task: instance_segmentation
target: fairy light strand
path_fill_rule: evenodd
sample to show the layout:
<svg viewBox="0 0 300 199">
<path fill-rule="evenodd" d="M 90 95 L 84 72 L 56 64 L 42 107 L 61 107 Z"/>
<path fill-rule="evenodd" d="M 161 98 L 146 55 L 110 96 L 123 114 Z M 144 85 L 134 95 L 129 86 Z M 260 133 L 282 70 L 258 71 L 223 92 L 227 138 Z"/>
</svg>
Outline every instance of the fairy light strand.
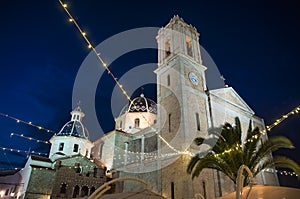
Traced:
<svg viewBox="0 0 300 199">
<path fill-rule="evenodd" d="M 278 125 L 285 120 L 290 116 L 292 115 L 299 114 L 300 112 L 300 106 L 298 106 L 286 114 L 281 116 L 281 117 L 276 120 L 273 124 L 266 126 L 267 130 L 269 131 L 274 128 L 274 127 Z"/>
<path fill-rule="evenodd" d="M 17 136 L 22 138 L 27 139 L 31 141 L 34 141 L 38 143 L 50 144 L 49 141 L 46 141 L 30 137 L 26 136 L 23 135 L 25 134 L 21 134 L 13 133 L 13 131 L 10 135 L 10 137 Z"/>
<path fill-rule="evenodd" d="M 16 149 L 5 147 L 0 147 L 0 150 L 5 151 L 11 152 L 24 153 L 29 154 L 27 153 L 31 154 L 44 155 L 48 155 L 48 153 L 37 152 L 33 150 L 34 151 L 27 150 L 29 151 L 25 150 Z"/>
<path fill-rule="evenodd" d="M 83 30 L 72 15 L 68 9 L 68 5 L 59 0 L 59 2 L 67 14 L 69 18 L 69 22 L 74 23 L 74 24 L 80 33 L 81 35 L 88 45 L 88 48 L 92 49 L 92 50 L 107 72 L 113 79 L 114 80 L 116 84 L 125 96 L 130 102 L 131 103 L 133 103 L 133 101 L 126 91 L 123 87 L 123 86 L 118 80 L 108 67 L 104 60 L 101 56 L 99 52 L 97 51 L 88 38 L 86 32 L 83 31 Z M 184 151 L 180 151 L 176 149 L 172 146 L 160 135 L 158 135 L 161 140 L 169 147 L 176 152 L 177 152 L 180 154 L 190 154 L 191 156 L 191 152 Z M 145 117 L 145 116 L 142 115 L 147 122 L 149 125 L 149 123 Z"/>
<path fill-rule="evenodd" d="M 133 103 L 133 101 L 127 93 L 122 84 L 120 84 L 118 80 L 115 76 L 110 70 L 102 57 L 101 57 L 99 52 L 97 51 L 88 38 L 87 35 L 79 25 L 69 11 L 68 8 L 67 4 L 64 3 L 60 0 L 59 0 L 60 4 L 67 14 L 70 22 L 74 23 L 74 24 L 88 45 L 88 48 L 92 49 L 98 59 L 107 72 L 113 79 L 122 92 L 125 97 L 131 102 L 129 103 Z M 278 119 L 271 125 L 266 127 L 269 132 L 273 127 L 277 125 L 287 118 L 292 114 L 299 113 L 300 109 L 300 107 L 296 107 L 294 110 Z M 178 150 L 172 146 L 160 135 L 156 132 L 156 133 L 161 140 L 171 149 L 179 154 L 187 154 L 193 156 L 194 154 L 186 149 L 187 150 L 181 151 Z M 248 142 L 252 142 L 253 140 L 258 138 L 254 135 L 253 137 L 245 141 L 244 140 L 244 144 Z M 228 153 L 232 151 L 234 149 L 231 149 L 224 151 L 224 153 Z M 263 130 L 262 132 L 261 130 L 261 134 L 265 135 L 267 130 Z M 241 145 L 237 145 L 235 148 L 243 146 Z M 149 125 L 149 123 L 146 118 L 144 118 L 148 123 Z M 154 128 L 150 126 L 152 130 Z"/>
<path fill-rule="evenodd" d="M 87 35 L 79 25 L 70 12 L 69 12 L 67 4 L 64 3 L 60 0 L 59 1 L 59 2 L 64 10 L 67 14 L 69 18 L 69 22 L 74 23 L 74 24 L 87 44 L 88 46 L 88 48 L 92 49 L 92 50 L 107 72 L 113 79 L 122 92 L 125 97 L 132 102 L 131 98 L 130 97 L 127 93 L 122 84 L 120 83 L 119 82 L 117 78 L 111 71 L 108 67 L 104 60 L 101 56 L 99 52 L 97 51 L 88 38 Z"/>
<path fill-rule="evenodd" d="M 55 133 L 55 131 L 51 130 L 41 126 L 34 124 L 30 121 L 28 122 L 17 118 L 9 115 L 8 114 L 0 113 L 0 116 L 2 116 L 13 120 L 17 122 L 18 123 L 23 123 L 30 126 L 34 127 L 40 130 L 43 130 L 49 133 Z"/>
</svg>

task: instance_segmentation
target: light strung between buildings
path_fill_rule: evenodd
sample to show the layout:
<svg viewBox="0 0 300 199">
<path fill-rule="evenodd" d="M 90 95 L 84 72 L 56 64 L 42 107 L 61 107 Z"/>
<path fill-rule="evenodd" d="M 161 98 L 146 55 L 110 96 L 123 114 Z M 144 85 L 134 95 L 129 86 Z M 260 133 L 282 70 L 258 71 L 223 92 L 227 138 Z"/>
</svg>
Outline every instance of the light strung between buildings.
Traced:
<svg viewBox="0 0 300 199">
<path fill-rule="evenodd" d="M 8 114 L 0 113 L 0 116 L 2 116 L 13 120 L 17 122 L 18 123 L 23 123 L 30 126 L 34 127 L 40 130 L 43 130 L 49 133 L 55 133 L 55 131 L 50 130 L 41 126 L 34 124 L 31 122 L 30 121 L 28 122 L 17 118 L 9 115 Z"/>
<path fill-rule="evenodd" d="M 59 2 L 64 10 L 67 14 L 69 18 L 69 22 L 74 23 L 74 24 L 87 44 L 88 48 L 92 49 L 92 50 L 100 62 L 107 72 L 113 79 L 118 87 L 119 87 L 123 94 L 130 102 L 131 103 L 133 103 L 133 101 L 127 93 L 122 84 L 120 84 L 118 80 L 115 76 L 110 70 L 102 57 L 101 57 L 99 52 L 97 51 L 88 38 L 86 32 L 85 33 L 71 14 L 68 9 L 68 5 L 59 0 Z M 154 130 L 160 139 L 170 148 L 175 152 L 179 154 L 186 154 L 192 156 L 196 155 L 187 149 L 183 151 L 178 150 L 172 146 L 171 146 L 169 142 L 160 135 L 153 127 L 149 125 L 151 127 L 150 128 Z M 300 107 L 296 107 L 294 110 L 287 114 L 283 116 L 270 126 L 267 126 L 267 130 L 270 131 L 273 127 L 277 125 L 287 118 L 288 116 L 292 114 L 299 113 L 300 109 Z M 222 153 L 228 153 L 232 151 L 241 147 L 248 142 L 252 142 L 255 139 L 259 139 L 257 138 L 261 137 L 256 135 L 251 138 L 247 140 L 246 140 L 242 143 L 244 144 L 238 145 L 232 149 L 226 150 Z M 268 132 L 265 129 L 261 131 L 261 134 L 264 135 Z M 146 116 L 142 115 L 143 117 L 147 122 L 149 124 L 149 121 L 144 117 Z M 221 155 L 223 154 L 216 154 L 216 156 Z"/>
<path fill-rule="evenodd" d="M 69 18 L 69 22 L 74 23 L 74 24 L 87 44 L 88 48 L 92 50 L 103 67 L 104 67 L 108 74 L 109 75 L 112 77 L 116 84 L 120 89 L 125 97 L 132 102 L 131 98 L 130 97 L 127 93 L 122 84 L 120 83 L 119 82 L 116 76 L 112 73 L 108 67 L 108 66 L 104 61 L 99 52 L 97 51 L 88 38 L 86 32 L 82 31 L 84 30 L 82 29 L 74 18 L 69 11 L 67 7 L 68 7 L 67 4 L 64 3 L 60 0 L 59 1 L 59 2 L 67 14 Z"/>
<path fill-rule="evenodd" d="M 274 127 L 278 125 L 285 120 L 290 116 L 292 115 L 299 114 L 300 112 L 300 106 L 298 106 L 292 110 L 288 113 L 284 115 L 283 115 L 274 122 L 273 124 L 266 126 L 267 130 L 269 131 L 274 128 Z"/>
<path fill-rule="evenodd" d="M 10 136 L 10 137 L 17 136 L 22 138 L 27 139 L 31 141 L 34 141 L 38 143 L 50 144 L 50 142 L 48 141 L 41 140 L 26 136 L 22 135 L 24 134 L 11 133 Z"/>
<path fill-rule="evenodd" d="M 44 153 L 33 151 L 35 150 L 31 151 L 30 150 L 26 151 L 28 150 L 23 150 L 10 148 L 4 147 L 0 147 L 0 150 L 5 151 L 15 152 L 20 153 L 32 154 L 43 155 L 48 155 L 48 153 Z"/>
<path fill-rule="evenodd" d="M 97 51 L 88 38 L 86 32 L 85 33 L 71 14 L 68 9 L 68 5 L 59 0 L 59 2 L 67 14 L 69 18 L 69 22 L 75 23 L 74 24 L 80 33 L 83 38 L 86 42 L 88 46 L 88 48 L 92 49 L 92 50 L 102 65 L 110 76 L 112 77 L 116 84 L 122 92 L 125 97 L 131 102 L 129 103 L 133 103 L 133 101 L 127 93 L 123 86 L 118 80 L 108 67 L 108 66 L 104 61 L 99 52 Z M 176 149 L 167 142 L 162 136 L 157 133 L 159 138 L 169 147 L 176 152 L 180 154 L 187 154 L 191 155 L 191 152 L 186 151 L 180 151 Z M 142 115 L 143 117 L 147 122 L 149 125 L 149 121 Z"/>
</svg>

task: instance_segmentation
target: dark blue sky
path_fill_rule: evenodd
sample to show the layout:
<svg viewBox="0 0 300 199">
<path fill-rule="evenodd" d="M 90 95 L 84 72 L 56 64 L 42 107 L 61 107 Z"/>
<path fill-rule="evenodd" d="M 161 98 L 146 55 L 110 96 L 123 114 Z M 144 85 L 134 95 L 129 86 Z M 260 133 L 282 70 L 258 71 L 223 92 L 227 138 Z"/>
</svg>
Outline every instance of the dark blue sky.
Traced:
<svg viewBox="0 0 300 199">
<path fill-rule="evenodd" d="M 67 1 L 71 11 L 86 32 L 93 43 L 97 44 L 110 37 L 122 31 L 140 27 L 161 27 L 168 23 L 172 16 L 178 14 L 187 22 L 195 26 L 201 34 L 201 44 L 209 53 L 226 79 L 226 83 L 234 88 L 257 114 L 265 119 L 266 124 L 270 124 L 277 118 L 300 104 L 299 80 L 300 68 L 298 63 L 300 40 L 299 20 L 300 16 L 298 1 L 163 1 L 133 1 L 129 3 L 122 3 L 111 1 L 77 1 Z M 8 114 L 40 125 L 58 132 L 69 119 L 69 113 L 72 108 L 72 88 L 78 70 L 82 62 L 89 52 L 83 40 L 73 24 L 69 23 L 65 13 L 56 0 L 37 1 L 3 0 L 0 7 L 0 71 L 0 83 L 1 89 L 0 112 Z M 1 131 L 0 138 L 0 146 L 26 150 L 29 148 L 43 152 L 47 152 L 50 147 L 15 137 L 10 138 L 10 133 L 14 132 L 45 140 L 50 138 L 51 134 L 36 129 L 26 125 L 18 124 L 14 121 L 1 117 L 0 122 Z M 99 86 L 96 98 L 97 104 L 98 116 L 106 131 L 113 130 L 113 116 L 109 115 L 110 99 L 112 86 L 110 80 L 105 79 Z M 300 144 L 299 131 L 300 125 L 299 121 L 300 116 L 296 115 L 286 121 L 278 127 L 274 128 L 271 134 L 284 135 L 290 138 L 296 144 L 296 149 L 292 151 L 281 151 L 281 153 L 288 154 L 299 163 Z M 122 62 L 122 67 L 126 68 L 149 62 L 156 62 L 156 53 L 153 49 L 130 53 L 120 58 L 112 66 L 116 73 L 120 73 L 114 65 Z M 1 169 L 16 167 L 20 167 L 24 164 L 26 155 L 0 151 L 1 160 L 0 165 Z M 145 89 L 146 94 L 153 95 L 154 91 Z"/>
</svg>

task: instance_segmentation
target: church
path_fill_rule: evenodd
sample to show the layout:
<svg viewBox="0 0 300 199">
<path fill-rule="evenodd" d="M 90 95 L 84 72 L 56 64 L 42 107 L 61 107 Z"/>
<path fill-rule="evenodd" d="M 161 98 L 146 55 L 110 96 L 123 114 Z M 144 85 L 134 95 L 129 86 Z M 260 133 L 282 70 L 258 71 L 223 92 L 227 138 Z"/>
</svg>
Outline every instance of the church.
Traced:
<svg viewBox="0 0 300 199">
<path fill-rule="evenodd" d="M 166 26 L 160 29 L 156 38 L 158 45 L 158 68 L 154 71 L 157 77 L 157 99 L 153 100 L 141 93 L 139 97 L 129 101 L 124 107 L 115 121 L 115 128 L 94 142 L 89 141 L 88 131 L 83 124 L 84 111 L 77 107 L 71 112 L 71 120 L 63 126 L 61 130 L 50 139 L 51 147 L 48 158 L 34 156 L 30 156 L 24 168 L 13 175 L 9 175 L 20 182 L 17 186 L 6 188 L 8 194 L 6 198 L 48 198 L 81 198 L 90 196 L 96 189 L 112 178 L 119 177 L 135 177 L 146 181 L 150 186 L 150 190 L 169 199 L 211 199 L 219 197 L 235 190 L 235 185 L 223 174 L 215 170 L 207 169 L 202 172 L 199 177 L 192 180 L 191 176 L 187 173 L 187 166 L 192 156 L 200 151 L 205 152 L 208 148 L 196 146 L 192 141 L 197 137 L 206 137 L 210 128 L 218 127 L 227 122 L 233 124 L 235 116 L 240 118 L 243 133 L 246 132 L 250 121 L 254 127 L 258 127 L 262 130 L 266 129 L 263 119 L 256 116 L 254 112 L 232 87 L 225 86 L 221 88 L 211 90 L 207 89 L 206 74 L 207 67 L 203 65 L 203 60 L 201 56 L 200 35 L 194 27 L 188 24 L 180 17 L 174 16 Z M 255 179 L 256 183 L 268 185 L 279 185 L 276 174 L 269 172 L 262 172 Z M 126 181 L 116 186 L 111 192 L 121 191 L 126 192 L 143 189 L 143 185 L 132 181 Z"/>
<path fill-rule="evenodd" d="M 142 94 L 131 101 L 124 107 L 119 116 L 115 120 L 115 129 L 96 141 L 93 150 L 93 156 L 100 160 L 113 172 L 117 172 L 120 177 L 136 177 L 144 180 L 150 184 L 152 190 L 167 198 L 182 198 L 186 199 L 195 198 L 215 198 L 235 190 L 235 186 L 224 174 L 208 168 L 193 180 L 187 172 L 187 166 L 192 155 L 200 151 L 204 151 L 207 149 L 196 146 L 192 141 L 197 137 L 207 137 L 208 129 L 221 126 L 226 122 L 233 124 L 235 116 L 240 118 L 243 133 L 246 132 L 250 121 L 254 127 L 264 130 L 265 126 L 263 119 L 256 116 L 254 112 L 232 87 L 225 86 L 214 90 L 208 90 L 206 82 L 206 72 L 207 67 L 203 65 L 200 49 L 199 37 L 200 35 L 194 27 L 185 23 L 181 17 L 174 16 L 166 26 L 160 29 L 156 38 L 158 45 L 158 66 L 155 71 L 157 78 L 157 104 Z M 256 182 L 260 184 L 279 185 L 276 174 L 263 172 L 256 177 Z M 123 184 L 124 191 L 131 191 L 140 185 L 129 181 Z"/>
</svg>

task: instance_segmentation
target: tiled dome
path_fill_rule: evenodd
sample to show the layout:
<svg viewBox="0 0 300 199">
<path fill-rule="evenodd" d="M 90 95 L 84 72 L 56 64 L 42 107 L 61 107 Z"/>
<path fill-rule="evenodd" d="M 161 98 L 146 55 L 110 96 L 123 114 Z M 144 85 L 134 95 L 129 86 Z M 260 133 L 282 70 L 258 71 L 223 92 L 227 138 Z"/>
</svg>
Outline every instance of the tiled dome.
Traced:
<svg viewBox="0 0 300 199">
<path fill-rule="evenodd" d="M 84 126 L 81 121 L 82 117 L 84 117 L 84 113 L 82 112 L 81 111 L 80 107 L 76 107 L 71 113 L 72 117 L 71 116 L 71 121 L 67 122 L 62 128 L 59 133 L 58 133 L 54 136 L 70 136 L 77 137 L 81 138 L 88 139 L 89 135 L 87 130 Z"/>
<path fill-rule="evenodd" d="M 144 97 L 144 94 L 141 94 L 140 96 L 132 100 L 130 104 L 125 106 L 122 110 L 120 114 L 121 115 L 125 114 L 127 112 L 149 112 L 155 114 L 157 114 L 157 107 L 156 103 L 152 100 Z"/>
</svg>

